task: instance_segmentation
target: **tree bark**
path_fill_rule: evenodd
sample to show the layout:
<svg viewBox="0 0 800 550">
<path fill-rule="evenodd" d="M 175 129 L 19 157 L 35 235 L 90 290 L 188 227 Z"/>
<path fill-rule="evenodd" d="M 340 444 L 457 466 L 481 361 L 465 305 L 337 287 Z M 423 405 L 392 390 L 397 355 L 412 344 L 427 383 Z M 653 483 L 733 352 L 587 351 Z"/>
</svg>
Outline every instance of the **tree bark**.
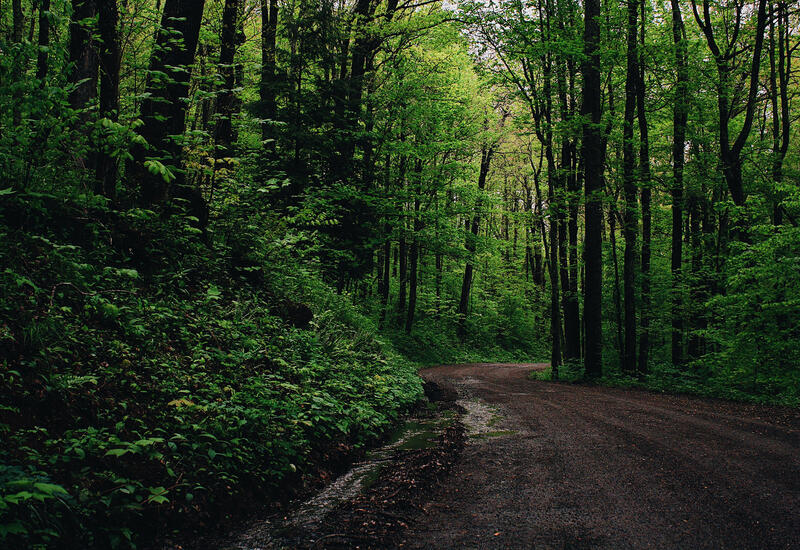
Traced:
<svg viewBox="0 0 800 550">
<path fill-rule="evenodd" d="M 274 150 L 275 146 L 273 129 L 277 111 L 275 80 L 277 29 L 278 11 L 278 0 L 261 0 L 262 34 L 262 57 L 261 78 L 259 90 L 260 98 L 263 108 L 263 117 L 265 121 L 261 123 L 262 140 L 266 142 L 265 145 L 268 150 Z"/>
<path fill-rule="evenodd" d="M 622 359 L 621 367 L 624 372 L 632 373 L 636 371 L 637 326 L 636 319 L 636 279 L 637 257 L 638 207 L 635 165 L 634 130 L 633 122 L 636 114 L 637 83 L 638 79 L 637 40 L 637 27 L 638 0 L 627 0 L 627 71 L 625 87 L 625 103 L 623 129 L 623 187 L 625 203 L 623 222 L 623 235 L 625 243 L 623 262 L 624 324 L 625 342 Z"/>
<path fill-rule="evenodd" d="M 645 106 L 645 68 L 642 56 L 644 51 L 646 15 L 644 0 L 640 0 L 641 15 L 638 57 L 637 104 L 637 114 L 639 129 L 639 172 L 641 191 L 642 231 L 641 268 L 641 303 L 638 367 L 640 374 L 645 374 L 649 369 L 650 331 L 650 306 L 651 302 L 650 289 L 651 285 L 650 276 L 651 248 L 651 182 L 649 144 L 649 136 Z"/>
<path fill-rule="evenodd" d="M 616 324 L 617 332 L 617 347 L 621 358 L 624 348 L 624 340 L 622 316 L 622 310 L 620 286 L 619 269 L 618 252 L 617 254 L 616 227 L 617 220 L 616 195 L 610 207 L 608 215 L 609 233 L 614 274 L 614 284 L 613 295 L 615 307 Z"/>
<path fill-rule="evenodd" d="M 480 224 L 480 213 L 482 206 L 482 201 L 479 194 L 475 207 L 465 244 L 467 255 L 467 260 L 463 277 L 459 303 L 457 312 L 458 316 L 457 334 L 463 342 L 466 337 L 466 324 L 473 274 L 473 264 Z M 481 152 L 481 158 L 478 182 L 479 193 L 483 192 L 494 153 L 494 145 L 488 147 L 484 146 Z"/>
<path fill-rule="evenodd" d="M 25 19 L 21 0 L 12 0 L 12 19 L 13 17 L 12 26 L 12 39 L 14 43 L 18 44 L 22 42 L 25 23 Z"/>
<path fill-rule="evenodd" d="M 584 0 L 584 40 L 585 58 L 582 63 L 583 87 L 582 112 L 584 118 L 582 152 L 584 167 L 585 197 L 586 201 L 584 254 L 585 262 L 584 305 L 585 333 L 585 349 L 584 362 L 586 379 L 598 378 L 602 373 L 602 209 L 603 199 L 602 174 L 603 170 L 601 128 L 601 90 L 599 45 L 600 39 L 599 19 L 600 13 L 600 0 Z"/>
<path fill-rule="evenodd" d="M 408 275 L 407 264 L 408 255 L 407 252 L 406 229 L 405 210 L 405 200 L 402 200 L 399 206 L 400 222 L 400 232 L 398 245 L 399 265 L 399 272 L 398 277 L 399 285 L 397 310 L 399 319 L 403 319 L 406 311 L 407 273 Z M 407 157 L 404 155 L 400 157 L 399 167 L 398 182 L 401 196 L 405 187 Z"/>
<path fill-rule="evenodd" d="M 779 186 L 783 181 L 783 165 L 788 150 L 790 134 L 789 101 L 788 92 L 788 77 L 791 73 L 791 47 L 789 41 L 789 20 L 786 2 L 779 0 L 776 11 L 771 4 L 770 31 L 770 97 L 772 109 L 772 136 L 773 140 L 772 149 L 773 154 L 772 179 Z M 775 225 L 783 224 L 783 208 L 781 202 L 785 193 L 779 188 L 775 194 L 773 209 L 773 221 Z"/>
<path fill-rule="evenodd" d="M 69 63 L 71 68 L 68 81 L 76 87 L 71 91 L 69 98 L 71 107 L 75 110 L 84 109 L 97 96 L 97 82 L 99 61 L 97 47 L 92 37 L 93 33 L 91 21 L 97 14 L 98 7 L 96 0 L 73 0 L 70 26 Z M 83 123 L 87 122 L 87 117 L 83 116 Z"/>
<path fill-rule="evenodd" d="M 108 2 L 102 1 L 99 6 L 99 30 L 101 41 L 99 56 L 100 82 L 99 114 L 101 118 L 106 118 L 115 121 L 119 118 L 120 51 L 118 28 L 118 12 L 116 2 Z M 101 140 L 98 149 L 95 171 L 96 186 L 96 192 L 114 200 L 116 194 L 117 164 L 106 144 Z"/>
<path fill-rule="evenodd" d="M 36 77 L 41 83 L 44 87 L 48 72 L 48 52 L 50 40 L 50 0 L 40 0 L 39 9 L 39 21 L 38 48 Z"/>
<path fill-rule="evenodd" d="M 409 295 L 407 312 L 405 324 L 405 332 L 410 335 L 412 328 L 416 311 L 418 276 L 418 263 L 420 250 L 419 239 L 419 234 L 422 228 L 421 221 L 419 215 L 420 207 L 421 179 L 421 161 L 418 160 L 415 170 L 415 176 L 417 179 L 417 187 L 414 199 L 413 235 L 409 255 Z"/>
<path fill-rule="evenodd" d="M 233 112 L 235 101 L 235 73 L 234 60 L 237 43 L 237 24 L 240 0 L 225 0 L 222 17 L 222 26 L 220 38 L 220 53 L 218 67 L 218 72 L 222 79 L 222 85 L 217 94 L 217 120 L 214 128 L 215 160 L 214 171 L 217 169 L 220 159 L 232 157 L 233 129 Z"/>
<path fill-rule="evenodd" d="M 182 168 L 182 148 L 180 140 L 184 132 L 191 70 L 197 45 L 205 0 L 165 0 L 161 23 L 149 67 L 149 75 L 146 90 L 149 95 L 142 102 L 140 113 L 143 123 L 139 132 L 149 146 L 148 150 L 141 146 L 134 147 L 132 152 L 134 157 L 129 174 L 131 180 L 138 182 L 141 188 L 141 203 L 146 206 L 161 204 L 170 196 L 170 189 L 176 189 L 176 194 L 190 201 L 190 210 L 200 221 L 200 226 L 205 226 L 207 219 L 207 208 L 197 189 L 186 189 Z M 162 175 L 151 173 L 144 164 L 148 157 L 158 157 L 174 178 L 171 185 Z"/>
<path fill-rule="evenodd" d="M 574 147 L 571 136 L 567 134 L 561 137 L 561 148 L 559 181 L 563 196 L 562 206 L 559 215 L 559 250 L 561 255 L 562 279 L 562 297 L 564 321 L 564 361 L 579 361 L 581 356 L 580 343 L 580 315 L 577 288 L 578 266 L 577 253 L 578 193 L 580 189 L 576 175 L 573 169 L 574 159 Z M 569 122 L 573 115 L 569 101 L 566 76 L 567 64 L 559 59 L 555 62 L 556 70 L 560 118 L 563 124 Z M 563 31 L 563 22 L 560 16 L 558 19 L 559 29 Z"/>
<path fill-rule="evenodd" d="M 685 32 L 679 0 L 671 0 L 672 16 L 672 28 L 676 69 L 676 89 L 673 110 L 673 180 L 671 188 L 672 212 L 672 231 L 671 264 L 672 283 L 671 340 L 671 362 L 677 365 L 684 363 L 683 346 L 684 317 L 682 287 L 683 200 L 684 188 L 683 178 L 685 161 L 685 141 L 688 112 L 687 100 L 688 92 L 688 64 Z"/>
</svg>

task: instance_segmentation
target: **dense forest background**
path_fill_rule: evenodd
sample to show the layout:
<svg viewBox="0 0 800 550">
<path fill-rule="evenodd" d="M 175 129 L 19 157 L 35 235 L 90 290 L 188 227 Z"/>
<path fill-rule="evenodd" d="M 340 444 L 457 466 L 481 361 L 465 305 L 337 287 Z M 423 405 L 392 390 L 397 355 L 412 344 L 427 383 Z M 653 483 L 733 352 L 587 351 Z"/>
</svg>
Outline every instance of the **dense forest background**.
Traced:
<svg viewBox="0 0 800 550">
<path fill-rule="evenodd" d="M 613 1 L 545 0 L 453 3 L 427 0 L 7 0 L 0 3 L 0 393 L 0 544 L 12 547 L 128 547 L 187 525 L 201 526 L 287 487 L 325 478 L 338 461 L 376 439 L 422 394 L 416 365 L 470 360 L 550 360 L 549 377 L 793 404 L 800 398 L 800 184 L 796 103 L 800 12 L 798 3 L 772 0 Z"/>
</svg>

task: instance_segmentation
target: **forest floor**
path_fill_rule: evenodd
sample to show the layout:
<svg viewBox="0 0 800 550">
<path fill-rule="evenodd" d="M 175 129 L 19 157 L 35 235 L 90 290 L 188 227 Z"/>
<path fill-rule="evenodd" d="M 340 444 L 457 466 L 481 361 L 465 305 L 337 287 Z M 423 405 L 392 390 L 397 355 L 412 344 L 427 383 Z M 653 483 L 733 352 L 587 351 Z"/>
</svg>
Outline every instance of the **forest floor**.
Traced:
<svg viewBox="0 0 800 550">
<path fill-rule="evenodd" d="M 529 380 L 528 373 L 547 365 L 472 364 L 435 367 L 423 371 L 429 395 L 459 413 L 455 421 L 442 427 L 434 446 L 397 452 L 363 493 L 338 504 L 312 529 L 296 531 L 289 537 L 259 538 L 259 525 L 246 536 L 237 537 L 226 547 L 253 550 L 264 548 L 741 548 L 800 548 L 800 414 L 797 410 L 631 390 Z"/>
</svg>

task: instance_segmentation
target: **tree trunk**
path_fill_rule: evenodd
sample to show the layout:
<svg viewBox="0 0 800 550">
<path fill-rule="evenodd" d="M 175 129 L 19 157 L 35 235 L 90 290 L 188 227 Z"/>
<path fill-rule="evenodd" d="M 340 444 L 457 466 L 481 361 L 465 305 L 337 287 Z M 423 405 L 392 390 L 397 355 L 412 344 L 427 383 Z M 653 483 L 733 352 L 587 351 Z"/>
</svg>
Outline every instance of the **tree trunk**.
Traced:
<svg viewBox="0 0 800 550">
<path fill-rule="evenodd" d="M 419 233 L 422 229 L 419 216 L 420 202 L 418 193 L 414 200 L 414 214 L 413 227 L 414 231 L 409 254 L 409 294 L 407 314 L 405 324 L 405 332 L 410 334 L 411 332 L 415 314 L 417 298 L 418 272 L 419 248 Z M 417 173 L 419 178 L 419 170 Z"/>
<path fill-rule="evenodd" d="M 97 0 L 72 0 L 72 7 L 73 11 L 70 24 L 69 62 L 71 69 L 68 80 L 74 87 L 69 97 L 71 107 L 75 110 L 85 109 L 97 94 L 98 57 L 97 46 L 92 38 L 93 32 L 93 26 L 89 23 L 97 14 Z M 85 124 L 88 120 L 84 113 L 81 121 Z"/>
<path fill-rule="evenodd" d="M 616 223 L 618 215 L 616 205 L 616 196 L 609 209 L 608 217 L 610 241 L 614 274 L 614 290 L 613 295 L 615 307 L 617 334 L 617 347 L 621 358 L 624 348 L 624 341 L 622 315 L 622 310 L 619 273 L 619 265 L 617 249 L 616 232 Z"/>
<path fill-rule="evenodd" d="M 41 81 L 41 86 L 44 86 L 48 71 L 48 54 L 50 39 L 50 0 L 40 0 L 39 9 L 39 20 L 38 49 L 36 78 Z"/>
<path fill-rule="evenodd" d="M 217 91 L 217 119 L 214 129 L 215 159 L 214 172 L 218 168 L 219 160 L 233 156 L 231 147 L 233 142 L 233 112 L 235 101 L 235 73 L 234 60 L 237 42 L 237 24 L 240 0 L 225 0 L 222 17 L 222 26 L 220 38 L 220 53 L 218 67 L 218 73 L 222 78 L 222 88 Z"/>
<path fill-rule="evenodd" d="M 603 198 L 602 177 L 603 168 L 601 130 L 601 91 L 599 43 L 600 35 L 598 20 L 600 16 L 600 0 L 585 0 L 584 48 L 586 56 L 582 63 L 583 85 L 582 113 L 584 117 L 582 152 L 584 167 L 585 196 L 586 200 L 584 255 L 585 261 L 584 306 L 585 332 L 585 349 L 584 362 L 586 379 L 598 378 L 602 373 L 602 229 Z"/>
<path fill-rule="evenodd" d="M 473 264 L 480 224 L 480 213 L 482 206 L 482 201 L 479 194 L 474 212 L 466 239 L 465 246 L 467 253 L 467 259 L 462 284 L 458 309 L 458 319 L 457 332 L 459 337 L 463 342 L 466 337 L 466 324 L 473 273 Z M 480 194 L 484 190 L 494 150 L 494 146 L 482 148 L 478 184 L 478 189 Z"/>
<path fill-rule="evenodd" d="M 651 285 L 650 276 L 651 246 L 651 182 L 649 144 L 649 136 L 645 106 L 645 67 L 641 56 L 644 50 L 646 17 L 644 0 L 641 0 L 640 48 L 638 52 L 637 113 L 639 128 L 639 171 L 641 190 L 642 229 L 641 272 L 641 309 L 638 365 L 639 373 L 643 374 L 649 371 L 650 330 L 650 306 L 651 302 L 650 289 Z"/>
<path fill-rule="evenodd" d="M 180 141 L 185 129 L 185 120 L 190 79 L 203 14 L 204 0 L 166 0 L 163 11 L 161 25 L 150 61 L 148 83 L 145 89 L 149 95 L 142 102 L 140 115 L 143 122 L 139 132 L 149 145 L 149 149 L 139 146 L 133 147 L 134 160 L 131 164 L 128 178 L 139 183 L 141 187 L 141 204 L 150 206 L 162 203 L 169 197 L 171 187 L 176 190 L 176 194 L 189 200 L 191 213 L 200 219 L 200 225 L 204 227 L 207 220 L 207 208 L 197 189 L 186 189 L 182 168 L 182 147 Z M 148 157 L 158 157 L 172 176 L 151 173 L 144 164 Z M 161 79 L 160 74 L 166 74 L 166 82 Z M 183 40 L 176 40 L 175 36 L 180 36 Z M 174 180 L 171 186 L 167 180 Z"/>
<path fill-rule="evenodd" d="M 632 373 L 636 371 L 637 326 L 636 319 L 636 280 L 637 258 L 638 209 L 635 163 L 634 132 L 633 122 L 636 112 L 637 81 L 639 76 L 637 56 L 637 26 L 638 0 L 627 0 L 627 71 L 625 89 L 625 104 L 623 128 L 623 187 L 625 203 L 623 222 L 623 235 L 625 243 L 623 263 L 624 319 L 625 342 L 622 359 L 621 367 L 624 372 Z"/>
<path fill-rule="evenodd" d="M 688 359 L 694 360 L 700 357 L 703 351 L 703 336 L 697 332 L 704 328 L 702 319 L 704 315 L 702 311 L 705 299 L 703 289 L 703 280 L 706 276 L 703 270 L 703 240 L 701 232 L 702 214 L 703 207 L 701 198 L 696 191 L 689 196 L 689 216 L 691 247 L 692 256 L 691 261 L 692 274 L 691 279 L 691 329 L 688 341 Z"/>
<path fill-rule="evenodd" d="M 400 231 L 398 247 L 399 263 L 399 272 L 398 277 L 399 285 L 397 310 L 399 319 L 403 319 L 406 311 L 407 274 L 407 260 L 408 256 L 407 251 L 405 209 L 405 199 L 400 202 Z M 401 156 L 399 167 L 398 181 L 401 195 L 405 186 L 406 168 L 407 157 Z"/>
<path fill-rule="evenodd" d="M 563 193 L 561 199 L 556 217 L 557 221 L 557 249 L 558 253 L 561 296 L 561 303 L 564 326 L 562 330 L 563 341 L 562 346 L 565 361 L 580 358 L 578 347 L 578 334 L 573 332 L 574 324 L 569 311 L 568 298 L 570 285 L 569 274 L 567 242 L 567 224 L 565 208 L 566 198 Z M 565 183 L 560 176 L 558 179 L 562 192 L 565 188 L 560 185 Z"/>
<path fill-rule="evenodd" d="M 261 0 L 262 32 L 262 57 L 261 78 L 259 90 L 260 98 L 263 108 L 263 117 L 266 121 L 261 123 L 262 138 L 268 150 L 274 150 L 275 146 L 273 129 L 276 116 L 276 95 L 275 82 L 276 50 L 278 7 L 278 0 Z"/>
<path fill-rule="evenodd" d="M 558 176 L 560 190 L 563 194 L 561 207 L 559 211 L 559 250 L 561 258 L 561 281 L 564 322 L 564 361 L 580 361 L 580 317 L 577 290 L 577 194 L 579 190 L 577 178 L 573 170 L 574 148 L 570 135 L 563 135 L 561 139 L 560 172 Z M 564 63 L 558 58 L 555 63 L 560 116 L 562 123 L 569 122 L 573 115 L 570 107 Z M 563 30 L 563 23 L 559 17 L 559 28 Z"/>
<path fill-rule="evenodd" d="M 580 183 L 574 170 L 571 168 L 567 181 L 569 213 L 568 229 L 569 249 L 569 285 L 565 310 L 565 326 L 569 335 L 566 337 L 567 345 L 565 352 L 565 358 L 579 361 L 581 357 L 581 326 L 578 281 L 578 208 L 580 188 Z M 571 154 L 574 158 L 574 144 L 570 144 Z"/>
<path fill-rule="evenodd" d="M 99 30 L 101 42 L 99 55 L 100 75 L 100 98 L 99 113 L 100 117 L 116 121 L 119 114 L 120 51 L 118 29 L 118 12 L 116 2 L 100 2 L 99 9 Z M 117 169 L 117 162 L 112 156 L 107 144 L 102 141 L 99 145 L 95 170 L 97 192 L 114 200 L 116 193 Z"/>
<path fill-rule="evenodd" d="M 671 0 L 673 41 L 675 48 L 676 76 L 676 90 L 673 108 L 673 180 L 671 189 L 672 209 L 672 240 L 671 261 L 672 287 L 672 321 L 671 356 L 672 364 L 683 364 L 683 345 L 684 317 L 682 293 L 682 268 L 683 186 L 683 176 L 685 161 L 685 141 L 688 112 L 686 97 L 688 93 L 688 71 L 686 39 L 679 0 Z"/>
<path fill-rule="evenodd" d="M 783 181 L 783 168 L 784 160 L 788 150 L 790 134 L 789 101 L 788 92 L 788 77 L 791 73 L 791 46 L 789 40 L 789 24 L 788 11 L 785 2 L 779 1 L 776 11 L 771 5 L 770 30 L 770 95 L 772 111 L 772 136 L 773 140 L 772 151 L 773 155 L 772 174 L 773 181 L 779 186 Z M 779 188 L 775 195 L 773 209 L 773 221 L 775 225 L 783 224 L 783 207 L 781 203 L 785 194 Z"/>
<path fill-rule="evenodd" d="M 555 218 L 551 217 L 550 224 L 550 246 L 548 247 L 547 233 L 545 225 L 544 218 L 540 218 L 540 227 L 545 253 L 545 261 L 550 281 L 550 330 L 552 342 L 551 349 L 551 366 L 553 379 L 558 379 L 561 360 L 561 314 L 559 304 L 559 285 L 557 261 L 557 250 L 555 246 L 556 238 L 556 231 Z M 554 201 L 553 178 L 548 178 L 548 202 Z M 534 172 L 534 181 L 536 189 L 537 203 L 541 205 L 541 194 L 538 179 L 538 175 Z"/>
<path fill-rule="evenodd" d="M 12 14 L 13 22 L 12 39 L 15 44 L 21 43 L 23 38 L 25 19 L 21 0 L 12 0 Z"/>
<path fill-rule="evenodd" d="M 12 37 L 14 44 L 21 44 L 23 39 L 24 33 L 25 19 L 23 10 L 21 0 L 12 0 L 12 16 L 13 20 Z M 21 124 L 21 116 L 20 107 L 21 91 L 17 89 L 12 91 L 12 126 L 16 128 Z M 17 55 L 14 61 L 12 76 L 13 81 L 19 81 L 20 77 L 24 70 L 23 62 L 18 50 Z"/>
</svg>

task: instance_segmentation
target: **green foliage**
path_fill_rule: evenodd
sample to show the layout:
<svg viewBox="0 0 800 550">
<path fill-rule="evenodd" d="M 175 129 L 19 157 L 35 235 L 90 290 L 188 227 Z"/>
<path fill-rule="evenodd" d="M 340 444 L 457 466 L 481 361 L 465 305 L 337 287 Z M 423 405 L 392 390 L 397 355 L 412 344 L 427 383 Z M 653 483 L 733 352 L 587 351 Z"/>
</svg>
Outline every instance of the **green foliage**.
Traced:
<svg viewBox="0 0 800 550">
<path fill-rule="evenodd" d="M 85 104 L 76 106 L 70 13 L 75 2 L 51 1 L 49 44 L 35 45 L 40 2 L 25 1 L 15 34 L 11 2 L 0 8 L 0 370 L 0 547 L 131 547 L 175 529 L 214 521 L 304 480 L 334 442 L 361 448 L 381 435 L 421 393 L 415 365 L 475 361 L 534 361 L 550 357 L 551 286 L 562 320 L 561 339 L 582 331 L 569 298 L 583 286 L 583 156 L 580 75 L 584 57 L 581 3 L 465 2 L 455 13 L 449 5 L 368 2 L 338 3 L 303 0 L 279 5 L 273 67 L 260 11 L 240 3 L 233 45 L 219 27 L 226 2 L 206 1 L 193 66 L 156 71 L 162 2 L 132 0 L 118 5 L 122 63 L 118 106 L 101 112 L 99 70 Z M 782 166 L 777 170 L 778 105 L 788 104 L 768 80 L 775 44 L 764 54 L 756 128 L 742 149 L 747 206 L 733 208 L 720 166 L 720 126 L 710 115 L 719 107 L 721 76 L 708 73 L 705 37 L 693 24 L 686 25 L 689 80 L 684 98 L 675 84 L 671 19 L 665 5 L 643 4 L 642 60 L 649 147 L 652 205 L 652 252 L 647 307 L 639 237 L 632 255 L 623 253 L 621 187 L 625 66 L 625 5 L 605 2 L 600 32 L 604 150 L 603 340 L 607 384 L 793 404 L 800 400 L 800 245 L 796 131 Z M 618 372 L 623 320 L 618 276 L 626 257 L 635 264 L 633 299 L 639 322 L 648 314 L 650 361 L 639 377 Z M 680 275 L 671 271 L 673 104 L 688 103 L 684 203 L 684 252 Z M 754 26 L 745 21 L 727 73 L 746 83 Z M 687 365 L 669 365 L 673 314 L 685 320 L 680 338 Z M 742 125 L 747 93 L 731 95 L 731 131 Z M 574 382 L 584 375 L 580 360 L 560 366 L 559 379 Z M 796 40 L 796 12 L 775 29 Z M 100 16 L 82 21 L 100 46 Z M 145 91 L 150 82 L 168 85 L 171 100 Z M 145 119 L 165 124 L 146 139 L 139 134 Z M 713 14 L 715 29 L 733 13 L 724 9 Z M 233 67 L 219 62 L 223 48 L 233 52 Z M 164 108 L 148 119 L 147 98 Z M 190 77 L 185 98 L 175 77 Z M 225 84 L 232 68 L 235 91 Z"/>
<path fill-rule="evenodd" d="M 712 298 L 708 304 L 712 318 L 716 320 L 708 330 L 709 338 L 717 344 L 718 350 L 699 361 L 697 367 L 737 391 L 765 398 L 772 397 L 785 401 L 800 401 L 800 371 L 796 368 L 800 361 L 800 328 L 797 323 L 800 313 L 800 229 L 793 226 L 776 227 L 769 225 L 752 227 L 750 244 L 738 244 L 726 267 L 727 288 L 725 293 Z"/>
<path fill-rule="evenodd" d="M 0 232 L 3 237 L 0 318 L 2 356 L 0 386 L 4 399 L 0 419 L 5 444 L 0 452 L 0 533 L 6 546 L 87 547 L 130 547 L 146 533 L 161 534 L 172 525 L 228 513 L 259 495 L 262 500 L 311 471 L 317 456 L 334 440 L 361 446 L 381 435 L 404 409 L 422 393 L 414 368 L 377 337 L 375 326 L 284 254 L 285 248 L 259 224 L 259 242 L 249 242 L 251 264 L 247 271 L 235 269 L 228 244 L 208 249 L 182 217 L 161 219 L 144 210 L 112 211 L 100 205 L 89 207 L 73 198 L 17 194 L 2 205 Z M 285 302 L 314 304 L 315 318 L 307 329 L 295 328 L 283 318 Z M 250 237 L 238 235 L 238 247 Z"/>
</svg>

